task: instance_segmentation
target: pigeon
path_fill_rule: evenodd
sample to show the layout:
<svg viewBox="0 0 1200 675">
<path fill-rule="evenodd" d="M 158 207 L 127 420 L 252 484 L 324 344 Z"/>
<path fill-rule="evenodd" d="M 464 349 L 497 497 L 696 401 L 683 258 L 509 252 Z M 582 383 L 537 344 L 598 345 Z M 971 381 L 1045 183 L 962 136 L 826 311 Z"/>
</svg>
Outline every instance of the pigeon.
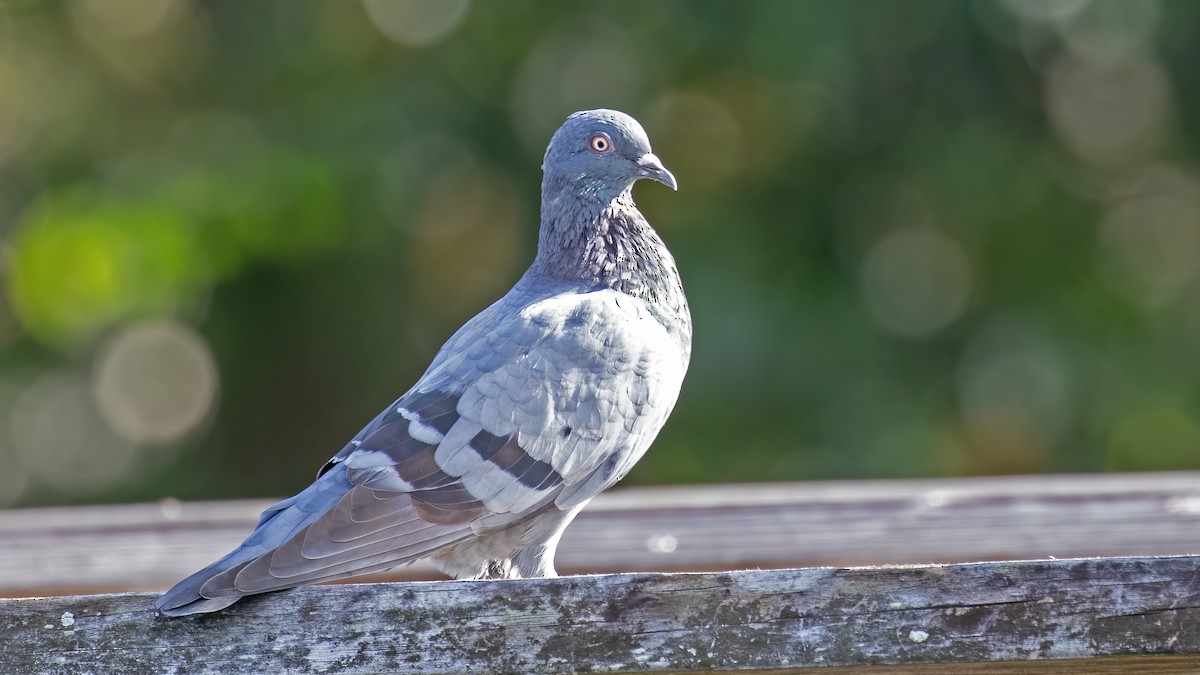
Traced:
<svg viewBox="0 0 1200 675">
<path fill-rule="evenodd" d="M 380 571 L 425 558 L 455 579 L 555 577 L 554 555 L 564 529 L 590 500 L 625 476 L 652 443 L 675 406 L 690 359 L 692 321 L 674 258 L 632 200 L 633 183 L 645 177 L 677 190 L 676 179 L 653 152 L 643 126 L 623 112 L 601 109 L 572 113 L 552 137 L 544 156 L 540 231 L 535 260 L 511 290 L 452 334 L 415 385 L 376 417 L 322 468 L 312 485 L 264 511 L 254 531 L 234 551 L 175 585 L 154 603 L 162 615 L 175 616 L 218 611 L 246 596 Z"/>
</svg>

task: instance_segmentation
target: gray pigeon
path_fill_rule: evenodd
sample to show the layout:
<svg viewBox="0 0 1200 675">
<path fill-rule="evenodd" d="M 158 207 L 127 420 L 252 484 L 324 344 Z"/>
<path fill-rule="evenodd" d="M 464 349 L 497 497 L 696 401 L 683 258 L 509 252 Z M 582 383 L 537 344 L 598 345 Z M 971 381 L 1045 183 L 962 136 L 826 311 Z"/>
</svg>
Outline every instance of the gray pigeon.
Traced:
<svg viewBox="0 0 1200 675">
<path fill-rule="evenodd" d="M 675 178 L 653 153 L 641 124 L 624 113 L 604 109 L 573 113 L 553 136 L 544 157 L 540 235 L 535 260 L 509 293 L 466 323 L 446 342 L 416 385 L 375 418 L 321 469 L 313 485 L 265 510 L 253 532 L 236 550 L 177 584 L 154 603 L 163 614 L 172 616 L 217 611 L 249 595 L 380 571 L 424 557 L 455 578 L 511 578 L 556 576 L 552 558 L 565 527 L 592 498 L 621 479 L 646 451 L 674 408 L 690 358 L 692 322 L 673 256 L 634 204 L 631 193 L 634 182 L 646 177 L 677 189 Z"/>
</svg>

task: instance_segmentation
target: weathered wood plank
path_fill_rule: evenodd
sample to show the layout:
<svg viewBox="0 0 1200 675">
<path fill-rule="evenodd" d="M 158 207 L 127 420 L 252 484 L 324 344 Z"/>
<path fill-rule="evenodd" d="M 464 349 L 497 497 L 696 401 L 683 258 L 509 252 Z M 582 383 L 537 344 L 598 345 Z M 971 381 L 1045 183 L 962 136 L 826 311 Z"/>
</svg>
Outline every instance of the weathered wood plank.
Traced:
<svg viewBox="0 0 1200 675">
<path fill-rule="evenodd" d="M 1200 556 L 1000 562 L 930 566 L 761 570 L 711 574 L 626 574 L 511 581 L 396 583 L 307 588 L 248 599 L 219 614 L 180 619 L 158 617 L 147 594 L 0 600 L 0 634 L 4 635 L 0 672 L 27 673 L 147 672 L 200 673 L 241 672 L 337 673 L 741 672 L 786 673 L 821 667 L 880 666 L 879 672 L 1065 672 L 1196 672 L 1200 668 Z M 1086 662 L 1047 659 L 1095 659 Z"/>
<path fill-rule="evenodd" d="M 600 496 L 566 532 L 559 554 L 559 569 L 571 573 L 637 571 L 711 571 L 729 569 L 1127 555 L 1168 555 L 1200 553 L 1200 472 L 838 482 L 624 489 Z M 0 513 L 0 596 L 162 589 L 225 553 L 244 538 L 269 500 L 28 509 Z M 373 579 L 439 579 L 429 566 L 415 565 Z"/>
<path fill-rule="evenodd" d="M 1122 656 L 1082 659 L 1055 659 L 1012 662 L 931 664 L 909 665 L 882 665 L 780 670 L 773 673 L 806 673 L 822 675 L 841 675 L 865 672 L 871 675 L 905 675 L 916 673 L 923 675 L 1007 675 L 1037 673 L 1061 675 L 1195 675 L 1197 671 L 1196 660 L 1190 656 L 1157 656 L 1151 657 Z M 762 675 L 773 675 L 772 671 L 765 671 Z"/>
</svg>

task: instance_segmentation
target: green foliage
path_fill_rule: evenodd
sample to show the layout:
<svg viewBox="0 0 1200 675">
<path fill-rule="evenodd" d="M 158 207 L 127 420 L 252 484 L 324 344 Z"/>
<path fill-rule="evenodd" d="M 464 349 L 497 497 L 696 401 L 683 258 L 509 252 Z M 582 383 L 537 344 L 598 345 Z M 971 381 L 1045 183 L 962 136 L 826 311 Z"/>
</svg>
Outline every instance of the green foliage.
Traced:
<svg viewBox="0 0 1200 675">
<path fill-rule="evenodd" d="M 94 186 L 46 190 L 40 202 L 29 205 L 15 227 L 12 268 L 8 276 L 13 309 L 32 338 L 61 347 L 87 339 L 116 322 L 143 315 L 168 314 L 188 307 L 202 291 L 251 265 L 273 262 L 309 263 L 314 254 L 337 246 L 344 225 L 336 193 L 327 173 L 318 165 L 302 158 L 283 155 L 254 157 L 243 165 L 220 170 L 178 171 L 140 190 L 102 192 Z"/>
<path fill-rule="evenodd" d="M 509 287 L 532 256 L 537 227 L 539 164 L 548 135 L 573 110 L 607 105 L 635 114 L 680 182 L 680 193 L 639 185 L 638 202 L 676 253 L 697 321 L 693 365 L 675 416 L 630 480 L 644 482 L 736 481 L 1025 472 L 1200 468 L 1200 187 L 1197 92 L 1191 74 L 1200 41 L 1200 4 L 1122 0 L 647 2 L 290 1 L 89 0 L 61 3 L 0 1 L 0 241 L 5 304 L 0 301 L 0 463 L 15 469 L 0 479 L 0 503 L 288 494 L 382 406 L 408 387 L 452 330 Z M 181 363 L 179 373 L 215 373 L 220 385 L 202 422 L 155 446 L 120 434 L 147 421 L 96 373 L 131 373 L 128 336 L 162 347 L 155 364 Z M 73 438 L 102 438 L 110 471 L 63 481 L 55 426 L 75 423 L 33 409 L 80 418 Z M 170 412 L 171 381 L 148 378 L 136 390 Z"/>
</svg>

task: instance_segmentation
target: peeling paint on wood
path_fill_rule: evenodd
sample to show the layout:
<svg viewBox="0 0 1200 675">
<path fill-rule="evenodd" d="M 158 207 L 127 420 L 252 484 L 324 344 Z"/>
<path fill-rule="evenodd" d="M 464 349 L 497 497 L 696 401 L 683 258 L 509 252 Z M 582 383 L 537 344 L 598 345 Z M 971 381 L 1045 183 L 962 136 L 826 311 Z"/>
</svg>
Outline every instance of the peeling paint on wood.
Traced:
<svg viewBox="0 0 1200 675">
<path fill-rule="evenodd" d="M 697 574 L 622 574 L 511 581 L 422 582 L 314 587 L 249 598 L 220 613 L 179 619 L 160 618 L 151 608 L 151 593 L 0 600 L 0 673 L 140 672 L 205 673 L 240 672 L 337 673 L 796 672 L 811 668 L 877 666 L 884 672 L 1133 672 L 1196 672 L 1200 666 L 1200 556 L 1192 557 L 1086 559 L 857 568 L 820 568 Z M 1071 670 L 1080 662 L 1092 669 Z"/>
</svg>

